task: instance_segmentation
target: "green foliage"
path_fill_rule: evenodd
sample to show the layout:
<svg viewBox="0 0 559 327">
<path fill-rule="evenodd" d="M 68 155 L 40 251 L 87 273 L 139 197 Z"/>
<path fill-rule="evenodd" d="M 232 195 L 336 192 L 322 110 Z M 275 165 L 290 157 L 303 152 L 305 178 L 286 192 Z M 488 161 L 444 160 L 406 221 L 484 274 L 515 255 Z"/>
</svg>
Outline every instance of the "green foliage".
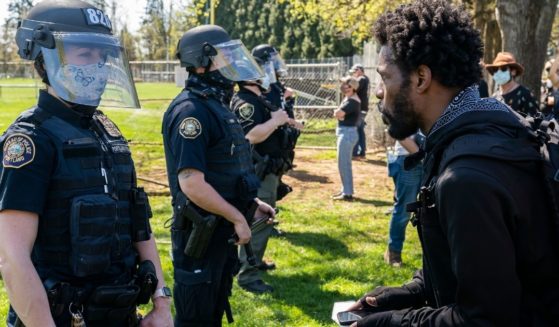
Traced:
<svg viewBox="0 0 559 327">
<path fill-rule="evenodd" d="M 395 8 L 398 4 L 409 2 L 409 0 L 392 1 L 386 0 L 354 0 L 342 1 L 320 0 L 279 0 L 280 3 L 288 3 L 291 15 L 307 20 L 314 20 L 326 22 L 330 22 L 336 30 L 329 30 L 329 35 L 334 35 L 339 38 L 350 39 L 354 47 L 361 48 L 363 42 L 372 37 L 372 27 L 379 15 L 386 11 Z"/>
<path fill-rule="evenodd" d="M 351 56 L 356 52 L 349 38 L 333 36 L 334 32 L 334 27 L 328 20 L 324 20 L 317 16 L 309 16 L 293 15 L 293 9 L 290 3 L 283 1 L 247 0 L 220 0 L 215 9 L 216 17 L 216 24 L 221 26 L 230 33 L 231 37 L 241 39 L 249 50 L 260 44 L 265 43 L 273 45 L 280 51 L 285 58 L 320 58 L 342 56 Z M 207 0 L 197 0 L 194 7 L 196 11 L 196 23 L 203 24 L 207 22 L 209 10 L 206 9 Z"/>
</svg>

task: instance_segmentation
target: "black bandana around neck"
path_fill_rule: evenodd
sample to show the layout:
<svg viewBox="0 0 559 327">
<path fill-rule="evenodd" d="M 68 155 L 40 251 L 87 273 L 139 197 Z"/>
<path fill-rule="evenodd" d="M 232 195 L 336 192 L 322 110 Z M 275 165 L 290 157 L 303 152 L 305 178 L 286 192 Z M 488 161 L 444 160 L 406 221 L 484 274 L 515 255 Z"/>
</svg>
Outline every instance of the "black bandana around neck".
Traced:
<svg viewBox="0 0 559 327">
<path fill-rule="evenodd" d="M 229 104 L 233 95 L 234 91 L 233 87 L 225 89 L 220 85 L 214 85 L 218 83 L 213 83 L 206 78 L 200 75 L 194 74 L 190 74 L 186 82 L 186 89 L 195 89 L 195 90 L 215 98 L 224 104 L 224 105 L 229 106 Z"/>
</svg>

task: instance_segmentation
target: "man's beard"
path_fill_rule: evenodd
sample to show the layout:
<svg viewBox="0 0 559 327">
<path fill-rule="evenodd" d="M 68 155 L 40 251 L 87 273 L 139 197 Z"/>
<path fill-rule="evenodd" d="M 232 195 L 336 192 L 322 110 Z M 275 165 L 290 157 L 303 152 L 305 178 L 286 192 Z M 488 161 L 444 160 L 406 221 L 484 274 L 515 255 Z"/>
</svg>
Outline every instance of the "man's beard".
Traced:
<svg viewBox="0 0 559 327">
<path fill-rule="evenodd" d="M 388 132 L 390 136 L 398 140 L 402 140 L 416 133 L 419 127 L 418 122 L 418 118 L 413 105 L 409 98 L 410 84 L 410 80 L 402 82 L 400 87 L 400 91 L 396 98 L 391 112 L 387 111 L 381 104 L 380 110 L 382 114 L 382 119 L 384 123 L 388 125 Z"/>
</svg>

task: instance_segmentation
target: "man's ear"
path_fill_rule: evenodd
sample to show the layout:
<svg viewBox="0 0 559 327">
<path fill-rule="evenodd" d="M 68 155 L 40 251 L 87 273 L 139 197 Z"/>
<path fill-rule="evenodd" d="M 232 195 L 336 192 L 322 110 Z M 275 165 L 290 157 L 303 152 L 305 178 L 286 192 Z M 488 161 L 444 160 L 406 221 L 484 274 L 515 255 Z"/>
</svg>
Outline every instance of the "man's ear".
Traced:
<svg viewBox="0 0 559 327">
<path fill-rule="evenodd" d="M 425 93 L 430 86 L 432 79 L 432 73 L 429 67 L 425 65 L 420 65 L 415 71 L 412 75 L 412 80 L 413 86 L 417 93 Z"/>
</svg>

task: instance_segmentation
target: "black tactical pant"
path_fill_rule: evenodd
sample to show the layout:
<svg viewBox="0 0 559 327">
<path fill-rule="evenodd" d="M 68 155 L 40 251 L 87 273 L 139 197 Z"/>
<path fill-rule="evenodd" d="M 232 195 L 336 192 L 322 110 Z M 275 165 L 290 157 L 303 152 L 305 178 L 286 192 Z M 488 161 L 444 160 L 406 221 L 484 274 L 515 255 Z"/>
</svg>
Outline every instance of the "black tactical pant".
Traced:
<svg viewBox="0 0 559 327">
<path fill-rule="evenodd" d="M 203 326 L 207 327 L 222 326 L 223 315 L 229 308 L 228 298 L 231 294 L 233 277 L 238 271 L 239 266 L 236 246 L 227 243 L 234 232 L 233 226 L 229 223 L 222 220 L 216 228 L 205 255 L 198 260 L 184 255 L 184 250 L 187 240 L 188 233 L 184 231 L 172 230 L 174 276 L 175 280 L 174 289 L 174 301 L 176 310 L 175 327 L 186 327 Z"/>
</svg>

